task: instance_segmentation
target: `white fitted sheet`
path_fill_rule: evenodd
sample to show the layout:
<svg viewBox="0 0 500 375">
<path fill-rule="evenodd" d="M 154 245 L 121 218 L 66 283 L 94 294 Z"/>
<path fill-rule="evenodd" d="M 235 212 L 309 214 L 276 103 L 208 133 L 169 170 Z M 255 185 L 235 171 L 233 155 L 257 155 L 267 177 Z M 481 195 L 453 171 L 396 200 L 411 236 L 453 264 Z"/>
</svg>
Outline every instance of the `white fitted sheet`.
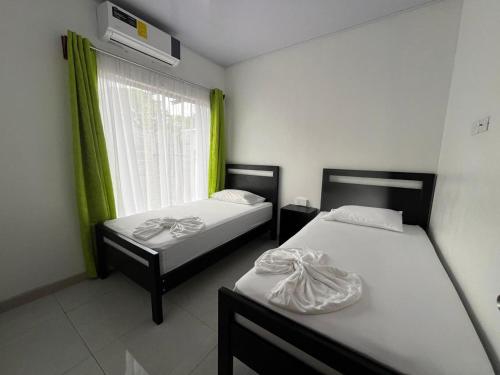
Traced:
<svg viewBox="0 0 500 375">
<path fill-rule="evenodd" d="M 160 253 L 160 262 L 161 272 L 165 273 L 231 240 L 268 221 L 272 218 L 272 205 L 269 201 L 252 205 L 246 205 L 207 199 L 181 205 L 168 207 L 163 209 L 147 212 L 107 221 L 104 224 L 111 229 L 128 237 Z M 132 235 L 133 231 L 146 220 L 166 216 L 180 218 L 188 216 L 199 216 L 206 225 L 205 229 L 193 236 L 175 239 L 167 230 L 147 241 L 140 241 Z"/>
<path fill-rule="evenodd" d="M 327 253 L 333 264 L 342 269 L 358 273 L 363 281 L 363 294 L 357 303 L 345 309 L 333 313 L 321 315 L 303 315 L 287 311 L 269 304 L 265 296 L 284 275 L 258 275 L 252 269 L 235 284 L 236 291 L 302 324 L 404 373 L 415 374 L 494 374 L 490 362 L 461 301 L 425 232 L 418 226 L 404 226 L 403 233 L 337 222 L 320 220 L 325 213 L 321 213 L 281 247 L 307 247 Z M 295 355 L 302 356 L 274 338 L 269 339 Z M 267 335 L 261 330 L 257 330 L 239 317 L 239 321 L 260 335 Z M 316 361 L 309 361 L 311 365 L 321 370 Z"/>
</svg>

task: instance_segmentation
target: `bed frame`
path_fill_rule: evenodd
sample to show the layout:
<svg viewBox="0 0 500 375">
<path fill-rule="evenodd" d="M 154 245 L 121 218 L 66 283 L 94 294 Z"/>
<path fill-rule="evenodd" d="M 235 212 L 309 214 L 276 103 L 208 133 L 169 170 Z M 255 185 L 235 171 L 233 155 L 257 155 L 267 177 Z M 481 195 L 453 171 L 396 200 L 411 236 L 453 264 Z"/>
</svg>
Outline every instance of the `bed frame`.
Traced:
<svg viewBox="0 0 500 375">
<path fill-rule="evenodd" d="M 218 365 L 218 375 L 233 375 L 233 358 L 235 357 L 260 374 L 319 374 L 320 372 L 293 355 L 239 323 L 235 316 L 242 317 L 317 360 L 322 364 L 343 374 L 398 374 L 398 371 L 313 330 L 306 327 L 242 295 L 222 287 L 219 291 Z M 321 212 L 344 205 L 353 204 L 402 210 L 404 223 L 420 225 L 424 229 L 428 228 L 435 182 L 435 174 L 329 169 L 324 169 L 321 197 Z"/>
<path fill-rule="evenodd" d="M 110 268 L 120 271 L 141 286 L 150 292 L 151 298 L 152 318 L 155 323 L 162 324 L 163 318 L 162 295 L 173 288 L 236 249 L 246 242 L 269 230 L 272 238 L 276 240 L 278 195 L 279 187 L 279 166 L 274 166 L 235 164 L 226 164 L 225 188 L 247 190 L 264 197 L 273 204 L 272 211 L 272 219 L 220 246 L 207 252 L 164 274 L 160 273 L 160 253 L 141 244 L 107 227 L 102 222 L 95 227 L 97 258 L 97 273 L 102 280 L 108 276 Z"/>
</svg>

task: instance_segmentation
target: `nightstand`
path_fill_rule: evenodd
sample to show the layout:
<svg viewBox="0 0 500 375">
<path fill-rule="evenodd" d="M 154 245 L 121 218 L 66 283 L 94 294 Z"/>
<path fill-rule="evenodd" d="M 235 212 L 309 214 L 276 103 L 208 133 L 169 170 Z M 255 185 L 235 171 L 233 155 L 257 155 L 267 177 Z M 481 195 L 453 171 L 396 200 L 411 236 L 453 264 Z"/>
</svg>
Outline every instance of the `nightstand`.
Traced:
<svg viewBox="0 0 500 375">
<path fill-rule="evenodd" d="M 279 243 L 280 245 L 286 241 L 295 234 L 318 214 L 318 208 L 300 206 L 296 205 L 288 205 L 281 208 L 280 213 L 280 224 Z"/>
</svg>

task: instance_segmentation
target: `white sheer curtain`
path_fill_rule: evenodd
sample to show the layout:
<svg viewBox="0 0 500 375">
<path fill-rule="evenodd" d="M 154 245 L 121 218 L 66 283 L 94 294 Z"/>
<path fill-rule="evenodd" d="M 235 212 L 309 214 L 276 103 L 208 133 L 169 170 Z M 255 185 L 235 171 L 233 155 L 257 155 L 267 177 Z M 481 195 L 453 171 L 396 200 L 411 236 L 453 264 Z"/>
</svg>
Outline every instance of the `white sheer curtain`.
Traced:
<svg viewBox="0 0 500 375">
<path fill-rule="evenodd" d="M 104 55 L 98 55 L 98 71 L 100 108 L 106 140 L 118 216 L 124 216 L 207 197 L 210 113 L 209 90 L 181 82 Z"/>
</svg>

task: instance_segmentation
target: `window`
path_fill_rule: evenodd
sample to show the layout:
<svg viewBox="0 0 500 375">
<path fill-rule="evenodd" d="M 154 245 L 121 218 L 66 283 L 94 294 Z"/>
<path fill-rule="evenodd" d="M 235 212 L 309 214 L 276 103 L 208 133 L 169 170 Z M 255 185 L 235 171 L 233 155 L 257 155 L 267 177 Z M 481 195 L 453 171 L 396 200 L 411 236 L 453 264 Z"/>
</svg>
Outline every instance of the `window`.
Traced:
<svg viewBox="0 0 500 375">
<path fill-rule="evenodd" d="M 99 55 L 98 73 L 99 85 L 100 107 L 108 152 L 118 216 L 124 216 L 200 199 L 207 198 L 210 115 L 209 90 L 193 86 L 104 55 Z"/>
</svg>

